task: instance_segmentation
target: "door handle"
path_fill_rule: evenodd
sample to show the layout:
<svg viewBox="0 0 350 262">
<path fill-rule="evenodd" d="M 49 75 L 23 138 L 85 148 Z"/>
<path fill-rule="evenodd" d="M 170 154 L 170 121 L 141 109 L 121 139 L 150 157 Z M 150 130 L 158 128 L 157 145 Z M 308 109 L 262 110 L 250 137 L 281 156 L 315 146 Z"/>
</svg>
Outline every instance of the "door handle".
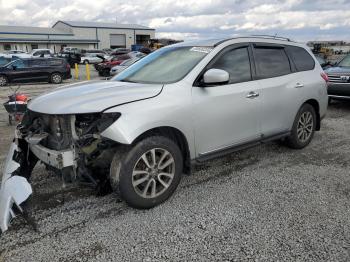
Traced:
<svg viewBox="0 0 350 262">
<path fill-rule="evenodd" d="M 295 88 L 300 88 L 304 87 L 304 85 L 300 83 L 296 83 Z"/>
<path fill-rule="evenodd" d="M 250 91 L 246 97 L 247 98 L 252 98 L 250 99 L 258 97 L 259 95 L 260 94 L 253 91 L 251 91 L 251 93 Z"/>
</svg>

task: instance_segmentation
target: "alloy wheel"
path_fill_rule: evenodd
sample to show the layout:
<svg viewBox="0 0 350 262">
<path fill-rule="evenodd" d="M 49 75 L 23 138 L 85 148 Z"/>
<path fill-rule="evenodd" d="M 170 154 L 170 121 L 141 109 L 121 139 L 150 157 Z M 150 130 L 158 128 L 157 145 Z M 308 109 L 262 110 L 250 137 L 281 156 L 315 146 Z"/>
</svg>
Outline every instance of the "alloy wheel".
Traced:
<svg viewBox="0 0 350 262">
<path fill-rule="evenodd" d="M 313 125 L 314 125 L 313 121 L 313 117 L 311 112 L 307 111 L 301 114 L 298 123 L 297 130 L 297 134 L 299 141 L 303 143 L 309 140 L 312 135 L 313 131 Z"/>
<path fill-rule="evenodd" d="M 163 194 L 170 186 L 173 180 L 175 173 L 175 162 L 174 158 L 169 151 L 161 148 L 153 148 L 145 153 L 139 158 L 134 167 L 132 175 L 132 184 L 136 193 L 140 196 L 144 198 L 154 198 L 159 196 Z"/>
</svg>

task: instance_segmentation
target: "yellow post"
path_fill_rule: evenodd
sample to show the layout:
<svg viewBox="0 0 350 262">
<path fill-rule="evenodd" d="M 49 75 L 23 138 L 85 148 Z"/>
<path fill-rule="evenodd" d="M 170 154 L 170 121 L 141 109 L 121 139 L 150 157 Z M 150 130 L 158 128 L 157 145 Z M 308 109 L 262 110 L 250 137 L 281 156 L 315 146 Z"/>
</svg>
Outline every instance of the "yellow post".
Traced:
<svg viewBox="0 0 350 262">
<path fill-rule="evenodd" d="M 75 79 L 78 80 L 79 76 L 79 72 L 78 65 L 79 64 L 75 63 Z"/>
<path fill-rule="evenodd" d="M 86 74 L 87 80 L 90 80 L 90 72 L 89 65 L 87 62 L 86 67 Z"/>
</svg>

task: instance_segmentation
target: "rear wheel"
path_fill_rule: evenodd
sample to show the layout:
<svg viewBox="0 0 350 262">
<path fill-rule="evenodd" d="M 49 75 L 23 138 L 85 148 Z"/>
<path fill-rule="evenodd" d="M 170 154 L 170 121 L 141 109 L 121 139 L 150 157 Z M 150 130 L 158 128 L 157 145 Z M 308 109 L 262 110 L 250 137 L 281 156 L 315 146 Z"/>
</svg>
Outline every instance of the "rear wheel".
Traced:
<svg viewBox="0 0 350 262">
<path fill-rule="evenodd" d="M 51 83 L 58 84 L 62 83 L 62 75 L 59 73 L 53 73 L 51 76 Z"/>
<path fill-rule="evenodd" d="M 117 152 L 112 162 L 110 176 L 112 187 L 119 192 L 121 197 L 131 206 L 137 208 L 151 208 L 167 200 L 175 191 L 180 181 L 182 173 L 183 161 L 182 155 L 178 146 L 170 139 L 163 137 L 156 136 L 147 138 L 141 141 L 129 150 L 125 150 L 121 152 Z"/>
<path fill-rule="evenodd" d="M 289 147 L 297 149 L 301 149 L 308 145 L 311 141 L 313 137 L 315 131 L 316 125 L 316 114 L 314 108 L 309 104 L 304 104 L 299 110 L 294 121 L 294 122 L 291 134 L 287 139 L 287 143 Z"/>
<path fill-rule="evenodd" d="M 6 86 L 8 83 L 8 78 L 6 76 L 2 75 L 0 75 L 0 86 Z"/>
<path fill-rule="evenodd" d="M 85 64 L 89 64 L 89 61 L 88 60 L 84 60 L 83 64 L 84 63 Z"/>
</svg>

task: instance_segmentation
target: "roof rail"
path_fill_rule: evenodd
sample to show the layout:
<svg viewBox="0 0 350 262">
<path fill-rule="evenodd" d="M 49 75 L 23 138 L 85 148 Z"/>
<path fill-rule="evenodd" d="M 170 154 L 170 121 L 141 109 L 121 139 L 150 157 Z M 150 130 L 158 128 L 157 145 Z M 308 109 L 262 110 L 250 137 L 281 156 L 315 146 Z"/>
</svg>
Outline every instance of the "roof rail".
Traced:
<svg viewBox="0 0 350 262">
<path fill-rule="evenodd" d="M 231 38 L 228 38 L 220 41 L 215 44 L 214 46 L 217 46 L 227 41 L 240 38 L 256 38 L 271 39 L 280 40 L 284 41 L 293 42 L 292 40 L 288 38 L 282 37 L 275 35 L 251 35 L 249 36 L 243 36 L 239 37 L 239 36 Z"/>
<path fill-rule="evenodd" d="M 252 37 L 257 37 L 262 38 L 273 39 L 280 40 L 289 41 L 290 43 L 291 39 L 285 37 L 277 36 L 277 34 L 275 35 L 252 35 Z"/>
</svg>

